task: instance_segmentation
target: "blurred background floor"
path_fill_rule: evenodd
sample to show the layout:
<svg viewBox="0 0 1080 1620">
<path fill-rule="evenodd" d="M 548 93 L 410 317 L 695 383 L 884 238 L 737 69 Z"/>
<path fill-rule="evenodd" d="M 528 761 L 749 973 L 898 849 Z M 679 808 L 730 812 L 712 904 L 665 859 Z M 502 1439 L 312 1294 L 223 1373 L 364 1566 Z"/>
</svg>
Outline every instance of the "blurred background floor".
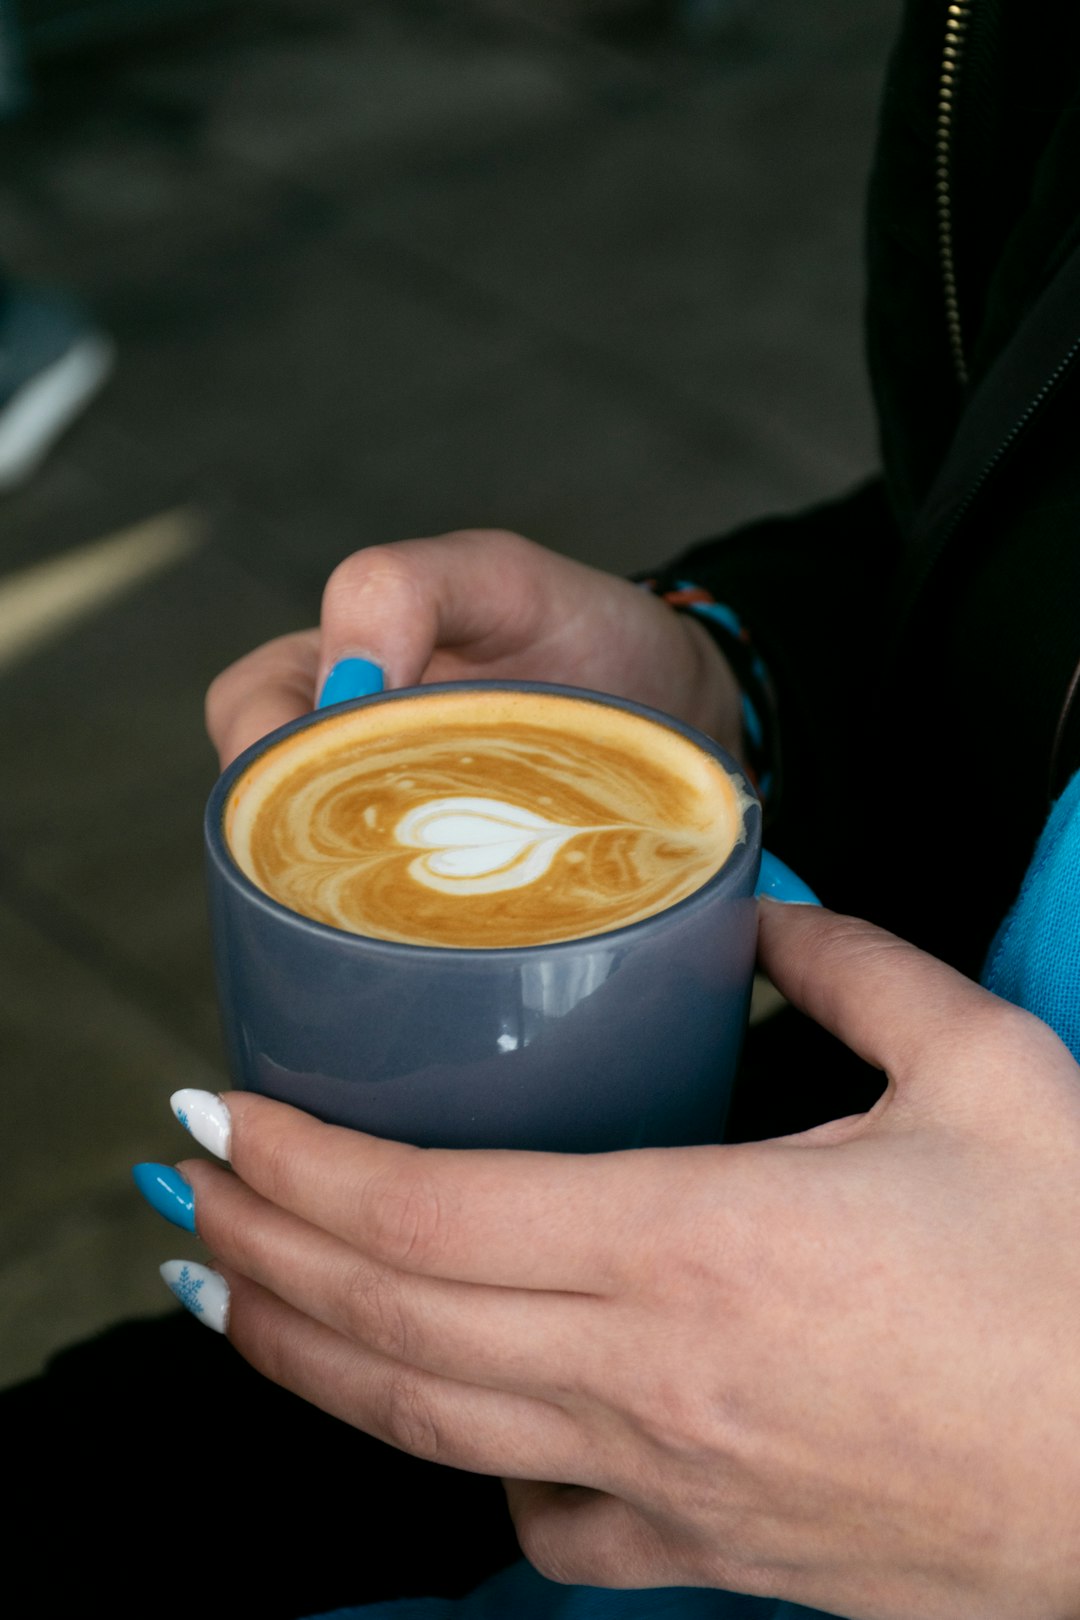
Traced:
<svg viewBox="0 0 1080 1620">
<path fill-rule="evenodd" d="M 874 445 L 860 351 L 860 215 L 881 74 L 899 0 L 760 0 L 683 8 L 691 26 L 631 25 L 615 0 L 255 0 L 162 11 L 136 34 L 74 47 L 49 6 L 38 34 L 55 48 L 34 64 L 35 99 L 26 117 L 0 129 L 0 260 L 17 274 L 71 288 L 91 306 L 119 347 L 115 378 L 30 484 L 0 502 L 0 1046 L 9 1113 L 0 1210 L 0 1383 L 32 1373 L 49 1351 L 122 1315 L 165 1309 L 156 1263 L 192 1247 L 144 1208 L 130 1186 L 131 1162 L 186 1152 L 165 1100 L 176 1086 L 223 1084 L 203 911 L 199 818 L 215 766 L 201 727 L 202 691 L 217 669 L 265 638 L 315 620 L 325 574 L 356 545 L 466 525 L 506 525 L 600 566 L 629 572 L 744 518 L 834 493 L 873 467 Z"/>
</svg>

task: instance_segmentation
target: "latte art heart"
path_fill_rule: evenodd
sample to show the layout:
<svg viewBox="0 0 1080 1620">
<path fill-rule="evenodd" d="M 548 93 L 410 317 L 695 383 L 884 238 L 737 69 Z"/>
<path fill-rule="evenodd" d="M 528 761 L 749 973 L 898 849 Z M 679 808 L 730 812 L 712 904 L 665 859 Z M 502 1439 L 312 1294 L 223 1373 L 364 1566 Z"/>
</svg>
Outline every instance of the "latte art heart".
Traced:
<svg viewBox="0 0 1080 1620">
<path fill-rule="evenodd" d="M 708 881 L 742 835 L 742 790 L 715 760 L 678 733 L 644 717 L 582 698 L 483 689 L 415 695 L 328 717 L 270 748 L 239 779 L 225 811 L 225 838 L 240 868 L 267 894 L 295 912 L 341 929 L 392 941 L 461 948 L 532 945 L 608 932 L 670 907 Z"/>
<path fill-rule="evenodd" d="M 406 846 L 432 851 L 411 861 L 408 871 L 417 881 L 443 893 L 486 894 L 529 885 L 547 873 L 561 845 L 579 833 L 595 829 L 562 826 L 522 807 L 487 798 L 462 797 L 437 800 L 406 813 L 395 830 L 397 840 Z"/>
</svg>

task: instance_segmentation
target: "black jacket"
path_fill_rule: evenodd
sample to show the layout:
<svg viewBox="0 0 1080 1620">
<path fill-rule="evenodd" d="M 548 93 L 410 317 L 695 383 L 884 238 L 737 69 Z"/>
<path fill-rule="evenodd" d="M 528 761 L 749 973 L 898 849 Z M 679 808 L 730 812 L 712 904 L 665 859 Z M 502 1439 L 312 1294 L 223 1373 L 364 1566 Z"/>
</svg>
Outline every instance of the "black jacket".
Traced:
<svg viewBox="0 0 1080 1620">
<path fill-rule="evenodd" d="M 1014 898 L 1053 797 L 1080 763 L 1080 697 L 1072 701 L 1080 658 L 1080 347 L 1080 256 L 1072 266 L 1076 300 L 1062 299 L 1060 275 L 1080 241 L 1080 7 L 1036 8 L 1007 0 L 916 0 L 909 5 L 888 73 L 868 208 L 867 342 L 883 459 L 883 477 L 851 497 L 795 518 L 766 521 L 691 550 L 674 567 L 740 611 L 775 675 L 784 759 L 784 786 L 770 842 L 816 885 L 827 904 L 881 921 L 976 976 L 993 932 Z M 962 480 L 943 497 L 935 483 L 959 445 Z M 1041 347 L 1025 343 L 1028 319 L 1042 321 Z M 1052 320 L 1045 314 L 1055 285 L 1059 294 Z"/>
</svg>

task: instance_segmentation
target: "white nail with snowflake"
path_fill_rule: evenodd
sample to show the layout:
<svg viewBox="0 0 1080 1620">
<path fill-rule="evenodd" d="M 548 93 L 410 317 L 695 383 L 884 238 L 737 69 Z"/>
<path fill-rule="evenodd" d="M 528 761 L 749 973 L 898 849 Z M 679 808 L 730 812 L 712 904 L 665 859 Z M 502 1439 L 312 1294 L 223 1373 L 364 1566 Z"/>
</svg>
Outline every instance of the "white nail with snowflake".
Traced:
<svg viewBox="0 0 1080 1620">
<path fill-rule="evenodd" d="M 230 1291 L 225 1279 L 217 1272 L 196 1262 L 173 1260 L 160 1266 L 160 1276 L 182 1305 L 208 1327 L 221 1334 L 225 1333 L 227 1327 Z"/>
<path fill-rule="evenodd" d="M 199 1144 L 221 1159 L 228 1161 L 231 1136 L 231 1119 L 228 1109 L 220 1097 L 209 1091 L 193 1088 L 185 1088 L 174 1093 L 170 1099 L 170 1105 L 177 1119 Z"/>
</svg>

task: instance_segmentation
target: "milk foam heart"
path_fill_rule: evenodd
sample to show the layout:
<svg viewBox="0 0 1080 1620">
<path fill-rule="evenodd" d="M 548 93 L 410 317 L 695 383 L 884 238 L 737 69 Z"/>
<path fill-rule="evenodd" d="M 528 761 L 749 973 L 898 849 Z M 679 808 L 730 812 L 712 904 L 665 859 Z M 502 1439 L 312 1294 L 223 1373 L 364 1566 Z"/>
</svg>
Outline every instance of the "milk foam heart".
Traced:
<svg viewBox="0 0 1080 1620">
<path fill-rule="evenodd" d="M 416 881 L 441 892 L 479 895 L 529 885 L 547 873 L 561 845 L 583 831 L 600 830 L 556 824 L 522 807 L 487 798 L 463 796 L 436 800 L 409 811 L 396 826 L 395 835 L 400 844 L 432 852 L 413 860 L 408 869 Z"/>
<path fill-rule="evenodd" d="M 341 929 L 404 943 L 469 948 L 531 945 L 603 933 L 659 912 L 691 894 L 717 871 L 742 835 L 745 789 L 710 756 L 676 731 L 644 717 L 582 697 L 484 689 L 423 693 L 327 717 L 266 750 L 240 778 L 225 809 L 225 835 L 235 861 L 262 890 L 294 911 Z"/>
</svg>

